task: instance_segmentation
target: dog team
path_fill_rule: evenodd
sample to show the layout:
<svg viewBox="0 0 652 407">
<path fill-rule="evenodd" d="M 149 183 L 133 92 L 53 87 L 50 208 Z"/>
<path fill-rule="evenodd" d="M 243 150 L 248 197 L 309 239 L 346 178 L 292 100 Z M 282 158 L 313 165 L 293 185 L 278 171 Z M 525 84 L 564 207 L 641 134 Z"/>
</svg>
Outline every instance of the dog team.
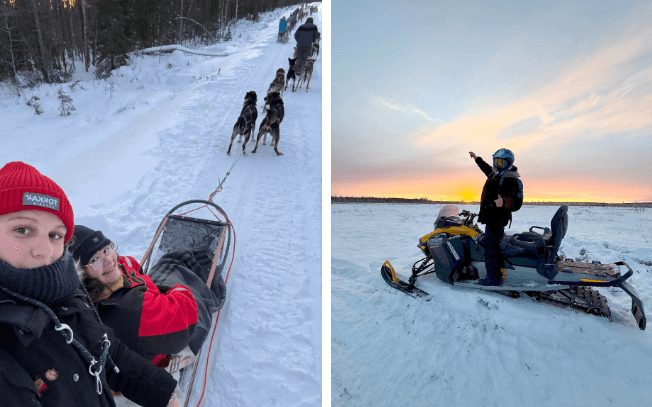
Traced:
<svg viewBox="0 0 652 407">
<path fill-rule="evenodd" d="M 320 34 L 310 16 L 304 24 L 299 27 L 294 35 L 297 42 L 294 52 L 293 58 L 288 58 L 289 64 L 287 76 L 283 68 L 279 68 L 274 79 L 270 84 L 265 97 L 262 111 L 265 115 L 260 125 L 256 139 L 255 147 L 251 152 L 256 153 L 259 141 L 263 137 L 263 145 L 266 144 L 267 134 L 270 134 L 271 140 L 270 145 L 272 145 L 277 155 L 284 155 L 277 150 L 280 137 L 280 124 L 284 117 L 284 105 L 282 97 L 291 79 L 293 83 L 292 88 L 293 93 L 305 83 L 307 93 L 313 70 L 314 63 L 319 53 L 319 46 Z M 234 139 L 239 135 L 238 144 L 242 141 L 244 135 L 244 141 L 242 147 L 243 154 L 246 154 L 246 146 L 254 132 L 258 115 L 257 106 L 257 95 L 255 91 L 248 91 L 245 96 L 242 110 L 234 126 L 227 154 L 230 154 Z"/>
</svg>

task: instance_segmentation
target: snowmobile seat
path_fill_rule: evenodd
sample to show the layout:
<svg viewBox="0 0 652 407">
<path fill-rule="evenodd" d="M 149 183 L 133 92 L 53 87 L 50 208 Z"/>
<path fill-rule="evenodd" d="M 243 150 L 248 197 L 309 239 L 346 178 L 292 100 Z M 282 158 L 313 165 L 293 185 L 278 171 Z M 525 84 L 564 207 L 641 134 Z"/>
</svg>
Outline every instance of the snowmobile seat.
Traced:
<svg viewBox="0 0 652 407">
<path fill-rule="evenodd" d="M 513 235 L 505 235 L 500 243 L 500 248 L 503 255 L 510 264 L 531 267 L 536 267 L 542 263 L 553 263 L 566 232 L 568 223 L 567 206 L 563 204 L 553 217 L 551 221 L 551 229 L 535 226 L 531 227 L 529 231 Z M 534 231 L 532 230 L 537 229 L 543 229 L 543 234 Z"/>
</svg>

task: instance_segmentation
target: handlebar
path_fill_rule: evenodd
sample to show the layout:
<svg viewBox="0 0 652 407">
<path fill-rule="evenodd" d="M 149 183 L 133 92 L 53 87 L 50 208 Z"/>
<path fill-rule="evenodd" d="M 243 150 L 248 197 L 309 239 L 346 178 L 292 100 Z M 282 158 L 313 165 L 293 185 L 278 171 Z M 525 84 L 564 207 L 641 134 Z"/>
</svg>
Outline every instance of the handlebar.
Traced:
<svg viewBox="0 0 652 407">
<path fill-rule="evenodd" d="M 473 221 L 477 215 L 477 214 L 469 212 L 468 210 L 465 210 L 459 213 L 460 217 L 466 217 L 466 220 L 464 220 L 464 225 L 469 226 L 473 224 Z"/>
</svg>

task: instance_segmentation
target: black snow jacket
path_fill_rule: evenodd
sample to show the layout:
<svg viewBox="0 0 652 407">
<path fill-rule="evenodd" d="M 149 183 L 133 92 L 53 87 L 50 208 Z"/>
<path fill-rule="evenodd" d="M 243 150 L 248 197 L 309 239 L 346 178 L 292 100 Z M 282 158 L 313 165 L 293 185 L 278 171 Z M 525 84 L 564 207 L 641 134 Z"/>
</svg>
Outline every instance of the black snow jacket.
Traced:
<svg viewBox="0 0 652 407">
<path fill-rule="evenodd" d="M 519 195 L 520 187 L 518 178 L 520 177 L 515 166 L 501 176 L 496 175 L 493 171 L 493 167 L 485 162 L 481 157 L 477 157 L 476 163 L 488 178 L 484 185 L 481 197 L 480 210 L 478 216 L 478 222 L 488 225 L 504 227 L 508 224 L 512 217 L 512 212 L 518 210 L 521 206 L 523 201 L 523 197 Z M 497 207 L 494 201 L 497 200 L 499 193 L 504 201 L 502 207 Z M 500 178 L 505 178 L 500 186 Z"/>
<path fill-rule="evenodd" d="M 113 331 L 98 321 L 84 291 L 78 290 L 69 297 L 54 303 L 50 307 L 62 324 L 66 324 L 72 329 L 74 337 L 98 360 L 102 353 L 101 340 L 106 332 L 110 341 L 109 354 L 121 372 L 115 373 L 108 362 L 100 374 L 102 393 L 98 396 L 96 378 L 89 373 L 89 363 L 73 344 L 67 344 L 63 335 L 55 330 L 55 325 L 49 315 L 40 308 L 12 297 L 0 290 L 0 391 L 3 407 L 45 406 L 50 407 L 115 407 L 111 391 L 121 392 L 128 398 L 142 406 L 167 406 L 177 383 L 168 372 L 155 366 L 149 361 L 128 349 L 113 335 Z"/>
<path fill-rule="evenodd" d="M 313 42 L 319 37 L 319 33 L 316 25 L 312 23 L 303 23 L 295 32 L 294 37 L 297 42 L 297 47 L 302 47 L 307 48 L 311 47 Z"/>
</svg>

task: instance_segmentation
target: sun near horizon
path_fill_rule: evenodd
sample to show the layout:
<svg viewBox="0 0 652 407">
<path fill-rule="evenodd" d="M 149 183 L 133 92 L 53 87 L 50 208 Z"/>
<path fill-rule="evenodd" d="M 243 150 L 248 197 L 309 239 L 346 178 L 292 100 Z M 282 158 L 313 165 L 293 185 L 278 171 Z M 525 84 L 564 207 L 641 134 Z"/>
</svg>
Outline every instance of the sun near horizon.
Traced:
<svg viewBox="0 0 652 407">
<path fill-rule="evenodd" d="M 415 180 L 394 183 L 372 182 L 362 186 L 360 183 L 332 186 L 331 196 L 348 197 L 367 197 L 417 199 L 428 199 L 434 201 L 444 201 L 479 202 L 483 185 L 485 179 L 481 179 L 475 182 L 464 182 L 462 187 L 456 187 L 454 182 L 448 183 L 435 183 L 424 180 L 420 182 Z M 604 184 L 583 185 L 579 183 L 557 183 L 552 185 L 548 183 L 530 182 L 526 179 L 524 183 L 524 203 L 544 202 L 603 203 L 645 203 L 652 202 L 652 197 L 647 194 L 641 194 L 640 188 L 635 186 Z"/>
</svg>

